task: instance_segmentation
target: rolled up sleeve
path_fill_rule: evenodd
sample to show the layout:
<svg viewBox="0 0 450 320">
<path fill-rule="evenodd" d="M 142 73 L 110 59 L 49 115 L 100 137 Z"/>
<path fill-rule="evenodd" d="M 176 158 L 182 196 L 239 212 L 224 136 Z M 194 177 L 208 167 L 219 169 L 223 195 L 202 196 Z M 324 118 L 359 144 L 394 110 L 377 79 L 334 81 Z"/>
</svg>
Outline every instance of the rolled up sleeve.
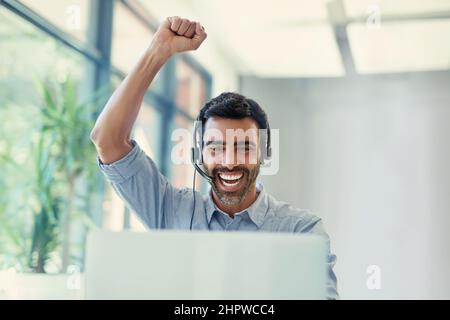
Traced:
<svg viewBox="0 0 450 320">
<path fill-rule="evenodd" d="M 191 202 L 186 190 L 174 188 L 168 181 L 165 176 L 161 174 L 153 160 L 144 153 L 135 140 L 130 141 L 133 146 L 129 153 L 119 160 L 110 164 L 104 164 L 98 158 L 98 164 L 101 171 L 117 193 L 136 214 L 147 227 L 154 229 L 185 227 L 189 219 L 187 210 L 176 210 L 183 207 L 187 207 L 188 203 L 180 203 L 181 201 L 186 202 Z"/>
</svg>

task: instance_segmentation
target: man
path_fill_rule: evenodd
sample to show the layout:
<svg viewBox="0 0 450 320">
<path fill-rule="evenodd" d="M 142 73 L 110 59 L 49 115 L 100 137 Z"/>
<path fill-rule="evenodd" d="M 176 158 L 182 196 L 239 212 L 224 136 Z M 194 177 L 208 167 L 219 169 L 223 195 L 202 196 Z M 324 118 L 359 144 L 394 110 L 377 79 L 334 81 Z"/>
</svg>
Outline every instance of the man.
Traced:
<svg viewBox="0 0 450 320">
<path fill-rule="evenodd" d="M 323 227 L 321 220 L 307 211 L 296 209 L 266 194 L 261 184 L 256 183 L 261 161 L 251 162 L 251 155 L 255 155 L 259 161 L 262 156 L 261 151 L 267 146 L 247 135 L 244 141 L 220 139 L 213 135 L 202 135 L 202 156 L 207 160 L 204 164 L 206 176 L 210 176 L 211 191 L 204 197 L 191 189 L 175 189 L 158 170 L 153 162 L 129 136 L 139 111 L 145 93 L 158 71 L 171 56 L 175 53 L 197 49 L 206 38 L 207 34 L 199 22 L 194 22 L 174 16 L 167 18 L 160 26 L 152 39 L 151 44 L 130 73 L 116 90 L 101 113 L 91 134 L 91 139 L 95 145 L 99 156 L 99 166 L 117 192 L 149 228 L 170 228 L 187 229 L 266 231 L 317 234 L 326 238 L 328 245 L 329 276 L 327 292 L 328 299 L 337 299 L 336 278 L 332 269 L 337 258 L 329 252 L 329 238 Z M 211 130 L 227 138 L 227 129 L 248 131 L 260 129 L 269 129 L 266 115 L 256 102 L 239 94 L 224 93 L 208 102 L 201 111 L 199 119 L 203 124 L 205 132 Z"/>
</svg>

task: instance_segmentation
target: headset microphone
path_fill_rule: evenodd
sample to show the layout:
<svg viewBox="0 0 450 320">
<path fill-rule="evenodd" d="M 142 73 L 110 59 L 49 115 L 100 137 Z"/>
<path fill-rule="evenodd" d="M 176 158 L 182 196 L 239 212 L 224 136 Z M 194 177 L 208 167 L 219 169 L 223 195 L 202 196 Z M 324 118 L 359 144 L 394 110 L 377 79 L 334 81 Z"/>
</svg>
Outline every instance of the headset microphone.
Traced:
<svg viewBox="0 0 450 320">
<path fill-rule="evenodd" d="M 200 167 L 197 163 L 196 160 L 196 150 L 197 149 L 193 148 L 191 150 L 191 161 L 196 171 L 204 178 L 209 182 L 212 183 L 213 179 L 214 178 L 209 175 L 203 170 Z"/>
<path fill-rule="evenodd" d="M 200 117 L 200 115 L 194 123 L 193 143 L 193 147 L 191 149 L 191 161 L 195 169 L 193 177 L 193 188 L 192 186 L 193 194 L 193 205 L 189 229 L 192 230 L 193 219 L 195 212 L 196 205 L 195 188 L 195 178 L 197 172 L 210 183 L 213 183 L 213 178 L 209 175 L 199 166 L 197 162 L 202 163 L 202 155 L 201 146 L 198 141 L 201 140 L 201 132 L 199 133 L 200 127 L 199 129 L 198 124 Z M 200 133 L 200 137 L 196 136 Z"/>
</svg>

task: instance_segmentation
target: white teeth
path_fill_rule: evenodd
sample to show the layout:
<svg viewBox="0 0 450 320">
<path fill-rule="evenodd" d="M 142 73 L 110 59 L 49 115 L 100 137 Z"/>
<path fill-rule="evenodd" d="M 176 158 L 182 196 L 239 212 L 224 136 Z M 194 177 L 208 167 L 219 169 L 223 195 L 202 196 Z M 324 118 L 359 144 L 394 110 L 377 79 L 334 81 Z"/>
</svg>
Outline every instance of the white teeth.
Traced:
<svg viewBox="0 0 450 320">
<path fill-rule="evenodd" d="M 231 181 L 239 180 L 243 175 L 243 173 L 242 173 L 239 175 L 231 175 L 223 173 L 220 173 L 219 176 L 220 178 Z"/>
<path fill-rule="evenodd" d="M 237 174 L 239 175 L 233 174 L 219 173 L 219 177 L 221 178 L 221 182 L 226 186 L 235 186 L 239 184 L 240 180 L 243 176 L 243 173 Z"/>
<path fill-rule="evenodd" d="M 238 184 L 239 182 L 239 181 L 231 183 L 228 183 L 223 180 L 222 179 L 222 183 L 226 186 L 233 186 Z"/>
</svg>

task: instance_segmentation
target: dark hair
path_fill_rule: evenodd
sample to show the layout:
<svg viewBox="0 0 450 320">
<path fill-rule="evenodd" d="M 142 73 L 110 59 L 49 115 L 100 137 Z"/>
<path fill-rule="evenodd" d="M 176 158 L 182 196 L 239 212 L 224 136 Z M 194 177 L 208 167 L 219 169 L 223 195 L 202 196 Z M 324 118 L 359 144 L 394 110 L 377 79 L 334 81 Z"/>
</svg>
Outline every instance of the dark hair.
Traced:
<svg viewBox="0 0 450 320">
<path fill-rule="evenodd" d="M 202 121 L 203 128 L 208 119 L 212 117 L 216 117 L 234 119 L 241 119 L 249 117 L 255 120 L 260 130 L 261 129 L 268 129 L 269 125 L 266 113 L 262 109 L 257 102 L 240 94 L 232 92 L 224 92 L 212 99 L 204 105 L 204 106 L 200 111 L 197 121 Z"/>
</svg>

